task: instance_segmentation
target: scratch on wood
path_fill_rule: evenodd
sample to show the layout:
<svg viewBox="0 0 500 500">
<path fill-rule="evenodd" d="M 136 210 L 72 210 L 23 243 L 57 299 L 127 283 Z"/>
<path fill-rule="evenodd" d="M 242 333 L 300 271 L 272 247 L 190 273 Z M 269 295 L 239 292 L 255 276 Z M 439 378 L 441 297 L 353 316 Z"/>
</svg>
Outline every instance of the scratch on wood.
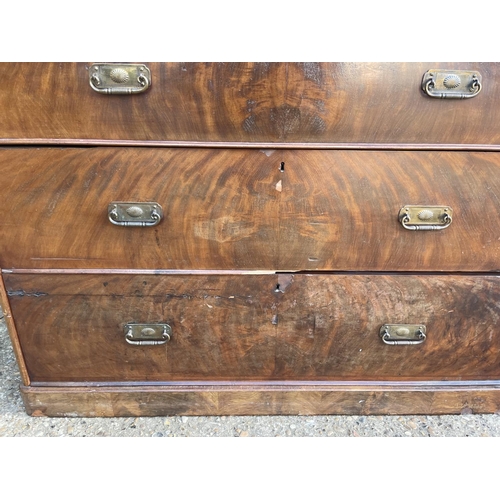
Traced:
<svg viewBox="0 0 500 500">
<path fill-rule="evenodd" d="M 181 295 L 173 294 L 167 294 L 164 296 L 166 300 L 168 300 L 178 298 L 183 299 L 187 299 L 191 300 L 193 297 L 192 295 L 188 294 L 179 294 Z"/>
<path fill-rule="evenodd" d="M 314 315 L 313 317 L 312 326 L 308 328 L 308 337 L 310 338 L 314 338 L 316 327 L 316 316 Z"/>
<path fill-rule="evenodd" d="M 42 292 L 29 292 L 22 290 L 7 290 L 7 295 L 12 297 L 14 296 L 18 296 L 25 297 L 23 296 L 32 297 L 39 297 L 48 295 L 48 293 Z"/>
</svg>

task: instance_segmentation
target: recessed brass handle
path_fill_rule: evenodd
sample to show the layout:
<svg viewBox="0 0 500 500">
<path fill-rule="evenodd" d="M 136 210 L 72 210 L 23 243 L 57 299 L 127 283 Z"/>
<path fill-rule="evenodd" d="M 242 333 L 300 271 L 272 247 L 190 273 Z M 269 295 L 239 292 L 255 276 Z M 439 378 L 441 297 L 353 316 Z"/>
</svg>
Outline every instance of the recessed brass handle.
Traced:
<svg viewBox="0 0 500 500">
<path fill-rule="evenodd" d="M 480 73 L 476 71 L 459 71 L 451 70 L 431 69 L 424 74 L 422 81 L 422 89 L 430 97 L 445 99 L 466 99 L 474 97 L 478 95 L 482 88 L 482 78 Z"/>
<path fill-rule="evenodd" d="M 155 202 L 139 202 L 135 203 L 131 202 L 113 202 L 108 205 L 108 220 L 115 225 L 139 227 L 149 227 L 159 224 L 163 216 L 163 211 L 161 206 Z"/>
<path fill-rule="evenodd" d="M 93 63 L 89 69 L 89 83 L 92 89 L 99 93 L 110 94 L 134 94 L 143 92 L 148 89 L 151 84 L 151 73 L 148 67 L 142 64 L 99 64 Z"/>
<path fill-rule="evenodd" d="M 453 210 L 448 206 L 420 206 L 406 205 L 400 209 L 398 218 L 403 227 L 408 230 L 441 230 L 449 227 L 452 221 Z"/>
<path fill-rule="evenodd" d="M 144 346 L 161 345 L 170 341 L 172 333 L 171 325 L 165 324 L 141 324 L 129 323 L 124 326 L 125 339 L 129 344 L 137 346 Z"/>
<path fill-rule="evenodd" d="M 415 345 L 422 344 L 426 339 L 426 329 L 425 325 L 395 324 L 384 324 L 381 328 L 379 333 L 383 342 L 388 345 Z"/>
</svg>

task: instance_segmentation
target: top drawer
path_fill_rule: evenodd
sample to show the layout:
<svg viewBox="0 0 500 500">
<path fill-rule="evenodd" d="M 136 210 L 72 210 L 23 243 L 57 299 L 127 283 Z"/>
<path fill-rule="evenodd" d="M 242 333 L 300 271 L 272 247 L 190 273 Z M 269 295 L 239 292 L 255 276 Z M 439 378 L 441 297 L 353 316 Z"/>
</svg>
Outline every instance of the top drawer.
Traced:
<svg viewBox="0 0 500 500">
<path fill-rule="evenodd" d="M 0 109 L 0 143 L 30 142 L 127 141 L 207 142 L 286 143 L 444 144 L 449 145 L 475 144 L 500 145 L 500 63 L 153 63 L 143 62 L 151 72 L 151 86 L 142 93 L 127 95 L 107 95 L 94 91 L 89 83 L 92 63 L 0 63 Z M 422 87 L 424 75 L 431 69 L 466 71 L 479 75 L 482 90 L 471 99 L 444 99 L 427 96 Z M 450 92 L 457 92 L 458 79 L 454 76 L 445 82 Z M 436 74 L 436 93 L 446 78 Z M 463 84 L 469 78 L 460 74 Z"/>
</svg>

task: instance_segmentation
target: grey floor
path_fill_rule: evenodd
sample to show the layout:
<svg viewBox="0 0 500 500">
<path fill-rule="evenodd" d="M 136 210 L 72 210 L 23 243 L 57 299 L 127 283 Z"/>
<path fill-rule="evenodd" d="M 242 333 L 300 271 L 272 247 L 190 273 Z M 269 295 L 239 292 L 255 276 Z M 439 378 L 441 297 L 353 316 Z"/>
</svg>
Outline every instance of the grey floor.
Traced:
<svg viewBox="0 0 500 500">
<path fill-rule="evenodd" d="M 19 392 L 20 378 L 7 330 L 0 309 L 0 383 L 0 436 L 32 436 L 51 436 L 180 437 L 184 436 L 203 437 L 293 437 L 305 436 L 314 437 L 341 436 L 345 437 L 392 436 L 410 437 L 415 436 L 453 436 L 457 437 L 474 436 L 500 436 L 500 415 L 416 416 L 272 416 L 246 417 L 182 417 L 170 416 L 146 418 L 64 418 L 30 417 L 25 412 Z"/>
</svg>

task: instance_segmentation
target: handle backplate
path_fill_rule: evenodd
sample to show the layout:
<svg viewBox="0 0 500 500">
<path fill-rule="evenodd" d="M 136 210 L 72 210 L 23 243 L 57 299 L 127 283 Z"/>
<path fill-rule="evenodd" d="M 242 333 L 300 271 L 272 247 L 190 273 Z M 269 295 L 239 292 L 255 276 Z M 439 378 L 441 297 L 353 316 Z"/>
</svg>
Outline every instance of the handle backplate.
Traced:
<svg viewBox="0 0 500 500">
<path fill-rule="evenodd" d="M 108 220 L 115 225 L 126 226 L 145 227 L 158 225 L 163 216 L 163 212 L 162 208 L 157 202 L 113 202 L 108 205 Z"/>
<path fill-rule="evenodd" d="M 93 63 L 89 69 L 89 83 L 92 89 L 99 93 L 110 94 L 130 94 L 141 93 L 148 89 L 151 84 L 151 73 L 148 67 L 143 64 L 107 64 Z"/>
<path fill-rule="evenodd" d="M 452 223 L 453 210 L 448 206 L 432 206 L 406 205 L 400 209 L 398 218 L 404 228 L 410 230 L 441 230 L 446 228 Z"/>
<path fill-rule="evenodd" d="M 129 323 L 124 326 L 125 340 L 130 344 L 140 346 L 160 345 L 169 342 L 171 338 L 172 332 L 170 325 L 166 324 L 143 324 Z"/>
<path fill-rule="evenodd" d="M 422 344 L 426 339 L 426 329 L 425 325 L 419 324 L 384 324 L 381 328 L 379 333 L 383 342 L 388 345 L 415 345 Z"/>
<path fill-rule="evenodd" d="M 474 97 L 479 94 L 482 88 L 482 77 L 480 73 L 476 71 L 462 71 L 435 69 L 430 69 L 424 75 L 422 81 L 422 89 L 430 97 L 445 99 L 466 99 Z"/>
</svg>

